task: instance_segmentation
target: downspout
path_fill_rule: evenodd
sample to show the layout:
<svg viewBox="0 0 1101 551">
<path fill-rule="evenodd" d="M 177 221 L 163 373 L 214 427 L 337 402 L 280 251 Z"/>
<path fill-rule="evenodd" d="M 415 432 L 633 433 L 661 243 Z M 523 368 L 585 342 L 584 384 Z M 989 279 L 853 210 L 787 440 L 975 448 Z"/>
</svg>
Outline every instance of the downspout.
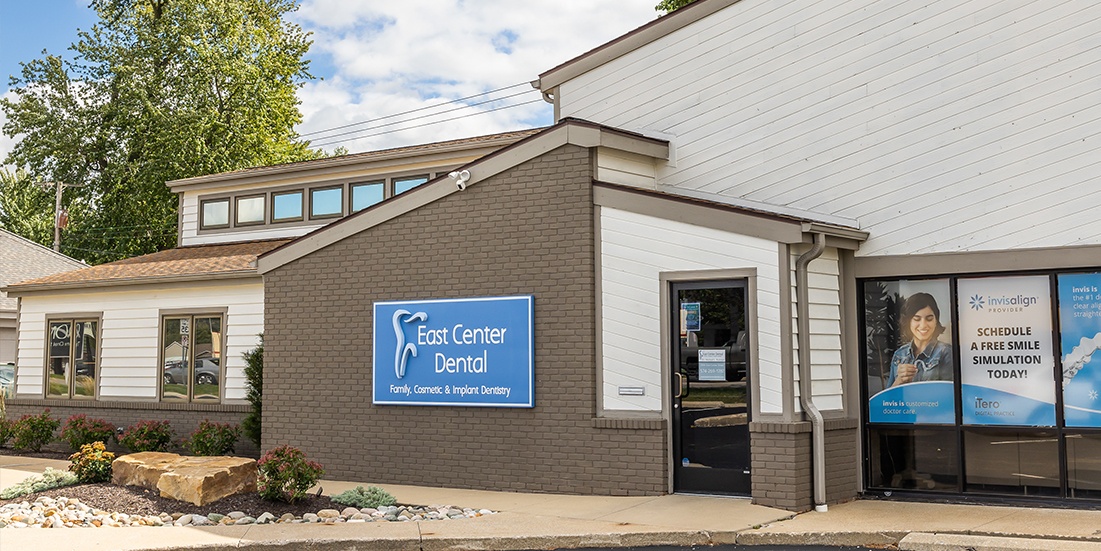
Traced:
<svg viewBox="0 0 1101 551">
<path fill-rule="evenodd" d="M 813 233 L 813 247 L 797 259 L 796 268 L 798 334 L 798 352 L 800 383 L 800 404 L 810 419 L 812 431 L 812 460 L 813 494 L 816 512 L 826 512 L 825 483 L 824 421 L 821 413 L 814 403 L 811 388 L 812 378 L 811 374 L 808 272 L 809 263 L 820 256 L 825 248 L 825 237 L 823 233 Z"/>
</svg>

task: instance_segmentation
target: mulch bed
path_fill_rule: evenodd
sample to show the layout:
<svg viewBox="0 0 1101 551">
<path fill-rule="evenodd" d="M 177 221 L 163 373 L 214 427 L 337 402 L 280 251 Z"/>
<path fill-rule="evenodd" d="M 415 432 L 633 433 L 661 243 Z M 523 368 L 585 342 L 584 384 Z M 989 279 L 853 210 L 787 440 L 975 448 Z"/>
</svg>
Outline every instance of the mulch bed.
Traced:
<svg viewBox="0 0 1101 551">
<path fill-rule="evenodd" d="M 0 506 L 13 502 L 33 501 L 42 496 L 57 498 L 61 497 L 76 498 L 90 507 L 133 515 L 158 515 L 162 513 L 202 514 L 219 513 L 224 514 L 238 510 L 249 516 L 256 517 L 265 512 L 269 512 L 278 517 L 286 513 L 301 516 L 306 513 L 316 513 L 322 509 L 341 509 L 345 507 L 335 503 L 327 496 L 311 495 L 293 504 L 264 500 L 256 493 L 241 494 L 224 498 L 218 501 L 201 507 L 173 499 L 160 497 L 157 491 L 134 486 L 120 486 L 108 483 L 80 484 L 26 495 L 10 500 L 0 500 Z M 70 454 L 56 451 L 25 452 L 3 449 L 1 455 L 67 460 Z"/>
</svg>

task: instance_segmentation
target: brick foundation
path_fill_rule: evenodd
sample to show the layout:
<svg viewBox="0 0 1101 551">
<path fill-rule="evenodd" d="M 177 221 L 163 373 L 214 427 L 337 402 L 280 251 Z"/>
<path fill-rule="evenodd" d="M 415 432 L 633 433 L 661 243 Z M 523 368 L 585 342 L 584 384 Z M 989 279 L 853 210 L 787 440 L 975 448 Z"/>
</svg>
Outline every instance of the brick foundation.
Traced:
<svg viewBox="0 0 1101 551">
<path fill-rule="evenodd" d="M 800 512 L 813 509 L 813 478 L 811 430 L 809 422 L 791 424 L 769 423 L 751 423 L 753 488 L 752 497 L 756 504 Z M 847 501 L 856 497 L 859 466 L 859 459 L 856 454 L 859 432 L 856 421 L 827 421 L 825 434 L 826 476 L 826 502 L 831 503 Z"/>
</svg>

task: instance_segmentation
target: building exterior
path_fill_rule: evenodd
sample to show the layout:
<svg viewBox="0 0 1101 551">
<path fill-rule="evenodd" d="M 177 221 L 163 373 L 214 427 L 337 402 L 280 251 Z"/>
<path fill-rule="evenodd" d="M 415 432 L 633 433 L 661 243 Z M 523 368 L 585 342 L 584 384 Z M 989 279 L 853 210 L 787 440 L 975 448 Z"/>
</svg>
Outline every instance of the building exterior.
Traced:
<svg viewBox="0 0 1101 551">
<path fill-rule="evenodd" d="M 330 174 L 324 162 L 212 176 L 169 184 L 181 193 L 181 249 L 256 244 L 252 282 L 266 341 L 264 446 L 298 445 L 324 464 L 330 476 L 503 490 L 630 495 L 684 492 L 749 496 L 757 503 L 801 511 L 868 494 L 1078 503 L 1101 496 L 1101 418 L 1093 353 L 1101 347 L 1101 222 L 1092 214 L 1098 195 L 1096 120 L 1101 119 L 1101 47 L 1093 36 L 1101 11 L 1093 2 L 805 2 L 752 0 L 701 0 L 540 75 L 534 84 L 555 107 L 556 125 L 430 169 L 398 168 L 384 180 Z M 47 405 L 44 334 L 55 319 L 86 319 L 47 302 L 61 287 L 17 285 L 28 325 L 27 368 L 20 339 L 19 407 Z M 161 338 L 144 360 L 144 394 L 125 402 L 165 411 L 160 379 L 169 339 Z M 103 368 L 97 403 L 118 408 L 107 367 L 107 306 L 103 306 Z M 236 407 L 228 358 L 218 408 Z M 162 333 L 174 317 L 207 313 L 172 309 L 152 313 Z M 417 170 L 429 173 L 400 195 L 392 185 Z M 357 190 L 383 189 L 380 202 L 354 203 Z M 303 214 L 316 204 L 336 222 L 324 225 Z"/>
<path fill-rule="evenodd" d="M 803 510 L 869 493 L 1068 501 L 1096 498 L 1100 482 L 1092 352 L 1096 349 L 1101 227 L 1091 213 L 1097 196 L 1095 121 L 1101 116 L 1097 87 L 1101 54 L 1089 31 L 1101 17 L 1094 3 L 877 2 L 821 3 L 702 0 L 540 75 L 535 84 L 554 105 L 558 124 L 443 178 L 260 256 L 265 291 L 272 414 L 265 426 L 265 440 L 312 448 L 333 472 L 396 482 L 535 491 L 616 494 L 695 492 L 747 495 L 760 504 Z M 342 430 L 348 416 L 371 428 L 362 437 Z M 311 380 L 301 381 L 302 365 L 313 365 Z M 312 403 L 309 417 L 295 403 Z"/>
<path fill-rule="evenodd" d="M 26 279 L 82 268 L 84 264 L 5 230 L 0 229 L 0 287 Z M 0 289 L 0 364 L 14 363 L 16 356 L 16 320 L 18 313 L 18 301 Z"/>
<path fill-rule="evenodd" d="M 188 434 L 204 419 L 235 424 L 248 412 L 244 354 L 258 345 L 264 329 L 264 284 L 255 267 L 256 256 L 385 198 L 404 192 L 437 175 L 502 147 L 532 132 L 520 132 L 245 170 L 167 183 L 180 197 L 179 248 L 7 285 L 6 293 L 19 301 L 15 396 L 7 405 L 10 416 L 39 412 L 46 406 L 58 417 L 84 412 L 124 427 L 139 420 L 169 420 L 178 435 Z M 249 454 L 249 444 L 243 442 L 237 451 Z"/>
</svg>

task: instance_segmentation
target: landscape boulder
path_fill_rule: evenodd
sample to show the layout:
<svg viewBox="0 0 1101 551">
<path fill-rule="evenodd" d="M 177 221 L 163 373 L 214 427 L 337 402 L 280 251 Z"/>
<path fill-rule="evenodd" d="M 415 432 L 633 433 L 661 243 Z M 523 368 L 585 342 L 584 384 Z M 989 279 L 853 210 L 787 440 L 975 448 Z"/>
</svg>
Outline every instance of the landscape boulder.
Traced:
<svg viewBox="0 0 1101 551">
<path fill-rule="evenodd" d="M 190 457 L 161 452 L 142 452 L 121 456 L 112 463 L 112 482 L 121 485 L 133 485 L 158 490 L 161 496 L 191 503 L 199 507 L 232 495 L 256 491 L 257 463 L 253 459 L 223 456 L 209 457 Z"/>
</svg>

